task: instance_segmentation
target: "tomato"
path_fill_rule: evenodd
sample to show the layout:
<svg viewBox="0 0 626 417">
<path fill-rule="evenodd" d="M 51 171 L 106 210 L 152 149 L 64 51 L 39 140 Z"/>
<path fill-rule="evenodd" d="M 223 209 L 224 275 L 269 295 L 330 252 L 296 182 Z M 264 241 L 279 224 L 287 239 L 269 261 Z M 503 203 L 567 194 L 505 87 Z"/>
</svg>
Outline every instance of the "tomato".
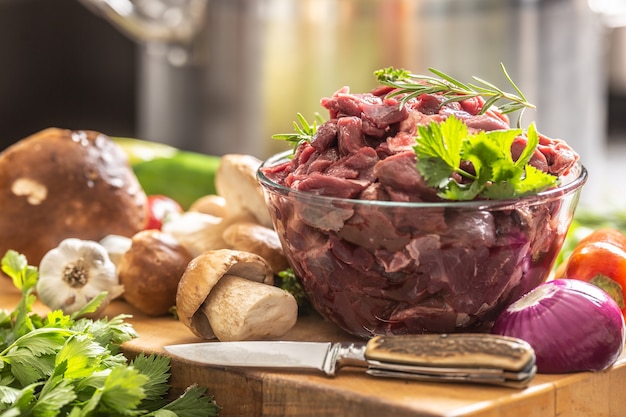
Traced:
<svg viewBox="0 0 626 417">
<path fill-rule="evenodd" d="M 173 199 L 169 197 L 161 195 L 149 195 L 147 203 L 148 214 L 145 229 L 161 229 L 164 221 L 166 221 L 168 217 L 182 213 L 183 210 L 179 203 Z"/>
<path fill-rule="evenodd" d="M 564 274 L 566 278 L 577 279 L 590 282 L 597 285 L 611 295 L 626 315 L 626 235 L 615 229 L 607 228 L 596 230 L 578 243 L 568 258 Z"/>
</svg>

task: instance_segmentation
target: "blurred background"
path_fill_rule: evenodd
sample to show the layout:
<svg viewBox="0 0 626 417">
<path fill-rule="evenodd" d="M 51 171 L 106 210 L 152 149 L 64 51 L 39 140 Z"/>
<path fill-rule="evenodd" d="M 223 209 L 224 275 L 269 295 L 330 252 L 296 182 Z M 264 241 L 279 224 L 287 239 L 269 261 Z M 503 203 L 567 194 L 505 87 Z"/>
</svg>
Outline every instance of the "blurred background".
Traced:
<svg viewBox="0 0 626 417">
<path fill-rule="evenodd" d="M 502 62 L 516 83 L 539 110 L 526 112 L 524 124 L 535 120 L 541 133 L 566 140 L 581 156 L 591 175 L 583 196 L 589 201 L 606 194 L 626 196 L 626 192 L 616 191 L 613 182 L 626 162 L 626 0 L 133 0 L 0 0 L 0 148 L 49 126 L 97 130 L 112 136 L 128 136 L 170 144 L 183 149 L 213 154 L 248 153 L 264 158 L 287 146 L 270 138 L 273 133 L 290 132 L 298 111 L 311 120 L 320 109 L 319 100 L 347 84 L 353 92 L 365 92 L 376 86 L 372 71 L 389 66 L 403 67 L 415 73 L 426 73 L 431 66 L 468 82 L 473 74 L 509 89 L 499 67 Z"/>
</svg>

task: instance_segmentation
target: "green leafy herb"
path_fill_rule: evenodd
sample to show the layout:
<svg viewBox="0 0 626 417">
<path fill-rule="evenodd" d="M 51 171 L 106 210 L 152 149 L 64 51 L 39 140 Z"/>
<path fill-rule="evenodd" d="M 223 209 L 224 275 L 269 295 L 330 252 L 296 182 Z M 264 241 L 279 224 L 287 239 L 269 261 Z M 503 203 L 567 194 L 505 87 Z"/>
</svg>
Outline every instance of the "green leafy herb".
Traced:
<svg viewBox="0 0 626 417">
<path fill-rule="evenodd" d="M 477 198 L 490 199 L 506 199 L 539 192 L 556 185 L 558 181 L 557 177 L 543 172 L 528 164 L 531 157 L 539 142 L 538 135 L 533 123 L 526 131 L 527 144 L 519 158 L 514 162 L 511 152 L 511 146 L 516 137 L 524 132 L 520 129 L 501 131 L 480 132 L 469 135 L 467 125 L 452 115 L 441 123 L 432 123 L 418 128 L 418 136 L 414 149 L 418 160 L 417 167 L 429 186 L 436 188 L 442 198 L 450 200 L 472 200 Z"/>
<path fill-rule="evenodd" d="M 408 71 L 391 67 L 378 70 L 374 73 L 379 83 L 396 89 L 388 96 L 406 95 L 400 100 L 402 104 L 413 98 L 417 97 L 423 94 L 442 94 L 446 99 L 441 105 L 465 100 L 469 98 L 480 96 L 486 100 L 481 110 L 481 114 L 485 112 L 491 107 L 504 101 L 504 104 L 499 105 L 499 110 L 504 114 L 520 111 L 517 124 L 520 128 L 523 111 L 527 108 L 536 108 L 533 104 L 529 103 L 522 92 L 512 80 L 502 63 L 501 68 L 506 78 L 516 93 L 506 92 L 492 83 L 477 77 L 472 78 L 478 83 L 464 83 L 441 71 L 429 67 L 430 72 L 438 77 L 413 74 Z"/>
<path fill-rule="evenodd" d="M 301 144 L 305 142 L 311 142 L 317 131 L 318 125 L 324 123 L 324 120 L 319 113 L 315 113 L 315 121 L 309 123 L 301 113 L 297 113 L 297 119 L 299 120 L 293 122 L 294 128 L 294 133 L 276 134 L 272 136 L 273 139 L 282 140 L 292 143 L 294 147 L 294 150 Z"/>
<path fill-rule="evenodd" d="M 301 284 L 292 268 L 287 269 L 279 272 L 278 275 L 277 286 L 292 294 L 296 300 L 299 308 L 299 314 L 303 315 L 314 310 Z"/>
<path fill-rule="evenodd" d="M 124 322 L 126 314 L 109 319 L 94 320 L 66 315 L 60 310 L 53 311 L 42 317 L 31 311 L 35 298 L 33 294 L 38 277 L 37 268 L 28 265 L 26 257 L 10 249 L 1 260 L 2 269 L 23 294 L 14 312 L 0 311 L 0 416 L 48 416 L 177 416 L 181 417 L 216 416 L 220 408 L 205 393 L 205 389 L 192 386 L 179 398 L 169 403 L 164 398 L 169 389 L 168 385 L 170 358 L 163 356 L 139 354 L 131 363 L 119 352 L 121 344 L 137 336 L 131 325 Z M 98 297 L 95 302 L 85 307 L 85 311 L 93 311 L 102 298 Z"/>
</svg>

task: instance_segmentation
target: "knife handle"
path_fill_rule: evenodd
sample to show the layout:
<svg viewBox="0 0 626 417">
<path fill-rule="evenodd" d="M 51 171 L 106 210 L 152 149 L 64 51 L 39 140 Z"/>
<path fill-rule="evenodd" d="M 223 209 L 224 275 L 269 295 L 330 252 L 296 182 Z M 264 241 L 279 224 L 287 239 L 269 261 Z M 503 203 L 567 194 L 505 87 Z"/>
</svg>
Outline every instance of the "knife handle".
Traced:
<svg viewBox="0 0 626 417">
<path fill-rule="evenodd" d="M 401 335 L 387 336 L 377 336 L 369 340 L 366 346 L 365 356 L 367 360 L 389 363 L 406 364 L 416 366 L 440 368 L 473 368 L 498 369 L 514 372 L 519 372 L 535 365 L 535 354 L 531 346 L 525 341 L 512 337 L 488 334 L 460 333 L 458 334 Z"/>
</svg>

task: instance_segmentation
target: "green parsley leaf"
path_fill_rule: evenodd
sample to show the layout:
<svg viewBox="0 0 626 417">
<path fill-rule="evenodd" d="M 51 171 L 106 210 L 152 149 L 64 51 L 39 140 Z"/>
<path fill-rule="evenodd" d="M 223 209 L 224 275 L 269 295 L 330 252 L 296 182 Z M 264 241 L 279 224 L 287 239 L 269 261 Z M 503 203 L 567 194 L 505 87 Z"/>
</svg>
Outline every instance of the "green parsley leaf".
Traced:
<svg viewBox="0 0 626 417">
<path fill-rule="evenodd" d="M 183 394 L 183 395 L 173 401 L 156 412 L 145 415 L 157 417 L 169 416 L 172 414 L 163 414 L 162 411 L 166 411 L 168 410 L 174 412 L 176 416 L 181 416 L 181 410 L 185 410 L 185 416 L 190 417 L 213 417 L 217 416 L 220 409 L 213 401 L 212 398 L 205 395 L 206 389 L 192 384 Z M 208 414 L 206 409 L 210 409 Z"/>
<path fill-rule="evenodd" d="M 445 188 L 450 180 L 451 175 L 460 169 L 462 144 L 458 137 L 467 137 L 467 126 L 456 118 L 450 117 L 447 122 L 439 124 L 435 123 L 425 126 L 419 126 L 418 131 L 419 139 L 415 147 L 415 151 L 420 161 L 418 168 L 430 187 Z"/>
<path fill-rule="evenodd" d="M 112 369 L 108 377 L 106 378 L 101 399 L 101 405 L 105 411 L 112 411 L 121 415 L 132 415 L 129 410 L 135 410 L 140 403 L 145 397 L 143 387 L 148 381 L 148 377 L 131 367 L 117 367 Z"/>
<path fill-rule="evenodd" d="M 469 134 L 466 125 L 454 116 L 450 116 L 443 122 L 418 127 L 418 136 L 414 148 L 417 158 L 417 168 L 429 186 L 436 188 L 441 197 L 448 200 L 499 199 L 507 199 L 540 192 L 554 186 L 559 182 L 557 177 L 539 170 L 528 164 L 539 142 L 534 123 L 526 130 L 527 144 L 519 158 L 514 161 L 511 152 L 511 147 L 516 138 L 525 133 L 520 129 L 501 130 Z"/>
<path fill-rule="evenodd" d="M 58 375 L 47 382 L 39 395 L 38 401 L 33 404 L 32 409 L 33 415 L 48 417 L 46 416 L 53 417 L 59 415 L 59 411 L 77 398 L 74 388 L 70 380 L 64 379 L 62 375 Z"/>
<path fill-rule="evenodd" d="M 157 416 L 188 417 L 217 415 L 219 408 L 203 390 L 194 389 L 170 403 L 167 399 L 170 359 L 165 356 L 138 357 L 131 364 L 119 351 L 122 343 L 137 337 L 135 330 L 124 320 L 128 315 L 120 315 L 110 319 L 94 320 L 67 315 L 60 310 L 51 312 L 44 318 L 32 312 L 32 305 L 35 299 L 33 293 L 38 275 L 37 268 L 27 265 L 26 258 L 14 251 L 8 251 L 1 260 L 2 269 L 22 291 L 22 298 L 13 312 L 0 311 L 0 417 L 36 416 L 51 417 L 62 415 L 72 417 L 105 416 Z"/>
<path fill-rule="evenodd" d="M 144 387 L 146 399 L 151 401 L 160 399 L 167 394 L 168 387 L 167 382 L 170 376 L 170 361 L 165 357 L 152 354 L 148 356 L 142 353 L 135 358 L 130 364 L 140 372 L 148 377 L 148 380 Z"/>
<path fill-rule="evenodd" d="M 11 278 L 15 287 L 23 291 L 30 289 L 35 287 L 38 277 L 38 273 L 35 267 L 29 266 L 26 258 L 24 255 L 20 254 L 13 250 L 9 250 L 2 259 L 1 267 L 3 272 Z"/>
</svg>

